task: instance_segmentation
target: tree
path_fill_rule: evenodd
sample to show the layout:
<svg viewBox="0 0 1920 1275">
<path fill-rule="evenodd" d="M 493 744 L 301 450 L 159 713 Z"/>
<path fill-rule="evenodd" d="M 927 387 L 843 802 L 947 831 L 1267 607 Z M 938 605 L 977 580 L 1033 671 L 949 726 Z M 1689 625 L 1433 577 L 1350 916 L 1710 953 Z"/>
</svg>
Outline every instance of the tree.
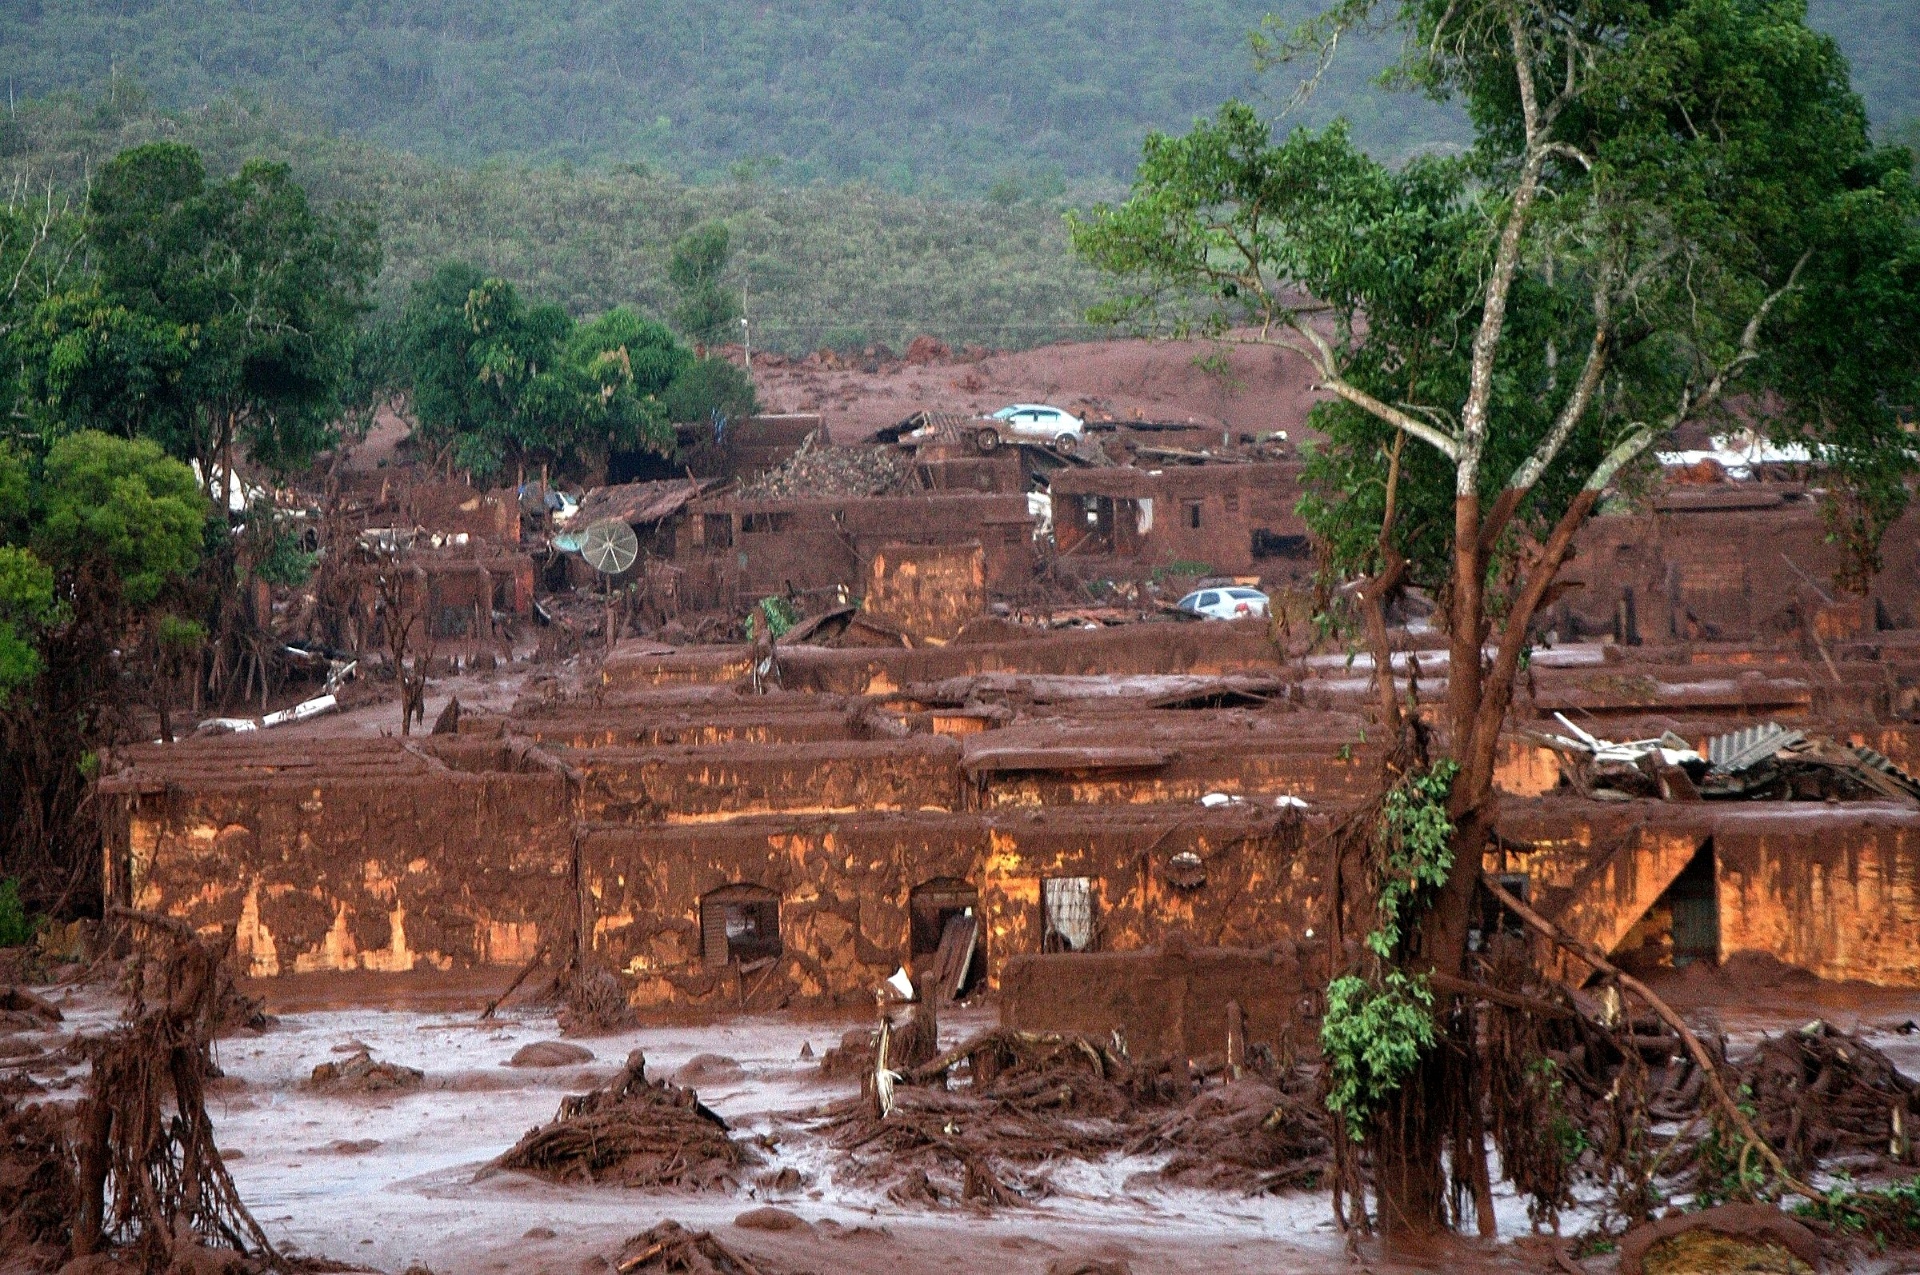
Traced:
<svg viewBox="0 0 1920 1275">
<path fill-rule="evenodd" d="M 585 324 L 576 324 L 558 305 L 525 303 L 511 283 L 485 277 L 465 264 L 447 263 L 414 291 L 402 320 L 400 343 L 411 366 L 414 408 L 425 438 L 459 465 L 482 479 L 534 463 L 576 473 L 603 463 L 610 451 L 667 450 L 673 442 L 660 397 L 693 359 L 664 326 L 618 307 Z"/>
<path fill-rule="evenodd" d="M 97 878 L 99 831 L 90 825 L 87 794 L 94 750 L 114 734 L 145 668 L 135 668 L 132 652 L 145 646 L 161 656 L 191 642 L 199 627 L 175 613 L 181 590 L 199 566 L 211 509 L 192 471 L 148 440 L 128 440 L 95 431 L 64 434 L 37 457 L 0 446 L 0 876 L 18 876 L 32 899 L 52 906 Z"/>
<path fill-rule="evenodd" d="M 752 416 L 759 410 L 756 390 L 750 377 L 741 367 L 723 358 L 711 357 L 690 362 L 667 389 L 663 401 L 668 417 L 677 424 L 708 425 L 716 420 L 737 421 Z"/>
<path fill-rule="evenodd" d="M 740 299 L 726 286 L 725 275 L 731 252 L 729 231 L 724 222 L 712 221 L 693 227 L 673 243 L 667 274 L 680 299 L 673 314 L 676 327 L 700 348 L 729 341 L 742 314 Z"/>
<path fill-rule="evenodd" d="M 1373 927 L 1362 960 L 1331 987 L 1325 1031 L 1334 1105 L 1370 1143 L 1382 1223 L 1392 1231 L 1425 1232 L 1449 1222 L 1443 1149 L 1485 1232 L 1492 1226 L 1485 1146 L 1469 1075 L 1448 1061 L 1473 1050 L 1471 1008 L 1435 985 L 1465 976 L 1467 932 L 1494 809 L 1493 759 L 1536 614 L 1551 599 L 1574 536 L 1604 492 L 1678 425 L 1781 401 L 1783 421 L 1823 443 L 1853 446 L 1867 473 L 1897 476 L 1912 458 L 1887 424 L 1915 374 L 1912 344 L 1885 333 L 1822 405 L 1813 380 L 1871 325 L 1920 298 L 1908 157 L 1874 147 L 1833 42 L 1806 29 L 1799 0 L 1666 0 L 1650 6 L 1563 0 L 1352 0 L 1301 34 L 1319 40 L 1388 12 L 1410 49 L 1399 75 L 1428 93 L 1463 103 L 1477 140 L 1460 159 L 1422 158 L 1392 172 L 1353 150 L 1342 126 L 1278 142 L 1249 108 L 1233 102 L 1184 137 L 1149 136 L 1130 199 L 1071 221 L 1077 249 L 1116 280 L 1118 292 L 1095 316 L 1287 346 L 1308 358 L 1332 401 L 1314 414 L 1328 442 L 1313 460 L 1308 514 L 1340 570 L 1354 576 L 1396 764 L 1373 830 Z M 1435 590 L 1449 637 L 1439 761 L 1395 692 L 1384 607 L 1409 582 Z M 1873 287 L 1888 294 L 1863 316 L 1844 306 L 1847 289 Z"/>
<path fill-rule="evenodd" d="M 75 352 L 50 364 L 45 396 L 56 415 L 96 423 L 130 395 L 144 410 L 119 419 L 122 431 L 139 429 L 179 458 L 199 462 L 210 492 L 215 466 L 230 467 L 236 449 L 278 473 L 304 463 L 331 441 L 331 426 L 340 414 L 359 322 L 381 257 L 373 221 L 356 211 L 318 212 L 283 163 L 249 162 L 231 179 L 210 182 L 197 150 L 178 143 L 153 143 L 123 152 L 100 171 L 87 198 L 87 239 L 97 265 L 96 295 L 46 317 L 54 349 Z"/>
</svg>

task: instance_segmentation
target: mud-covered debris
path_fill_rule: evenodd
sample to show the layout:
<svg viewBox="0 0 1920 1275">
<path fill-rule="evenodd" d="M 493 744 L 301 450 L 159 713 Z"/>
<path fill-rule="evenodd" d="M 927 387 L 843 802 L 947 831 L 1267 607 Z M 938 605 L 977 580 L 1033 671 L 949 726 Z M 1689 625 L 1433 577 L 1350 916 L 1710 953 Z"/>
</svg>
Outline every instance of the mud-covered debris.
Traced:
<svg viewBox="0 0 1920 1275">
<path fill-rule="evenodd" d="M 338 1092 L 371 1093 L 408 1090 L 419 1087 L 424 1082 L 424 1074 L 420 1069 L 374 1059 L 369 1050 L 360 1048 L 342 1060 L 318 1064 L 311 1073 L 310 1084 L 313 1088 Z"/>
<path fill-rule="evenodd" d="M 21 1105 L 0 1098 L 0 1252 L 20 1260 L 25 1270 L 52 1269 L 60 1263 L 79 1198 L 67 1117 L 60 1109 L 44 1104 Z"/>
<path fill-rule="evenodd" d="M 835 446 L 816 433 L 808 437 L 790 459 L 743 485 L 739 493 L 740 499 L 851 498 L 880 496 L 918 490 L 920 485 L 912 459 L 895 447 Z"/>
<path fill-rule="evenodd" d="M 1300 1092 L 1288 1093 L 1264 1078 L 1249 1076 L 1202 1092 L 1189 1103 L 1157 1120 L 1150 1132 L 1128 1147 L 1132 1153 L 1173 1152 L 1165 1165 L 1154 1176 L 1168 1183 L 1254 1195 L 1316 1185 L 1330 1164 L 1331 1148 L 1325 1115 L 1305 1091 L 1312 1081 L 1294 1086 Z"/>
<path fill-rule="evenodd" d="M 606 1035 L 626 1030 L 638 1024 L 637 1015 L 631 1004 L 628 986 L 618 976 L 598 965 L 589 965 L 583 969 L 570 965 L 555 979 L 554 992 L 562 1003 L 556 1019 L 564 1036 Z"/>
<path fill-rule="evenodd" d="M 1838 1157 L 1847 1157 L 1852 1170 L 1912 1165 L 1918 1161 L 1913 1144 L 1920 1135 L 1920 1084 L 1902 1074 L 1885 1054 L 1861 1038 L 1817 1020 L 1795 1030 L 1764 1038 L 1752 1055 L 1735 1066 L 1739 1088 L 1753 1105 L 1755 1127 L 1779 1150 L 1786 1164 L 1797 1172 L 1808 1172 Z"/>
<path fill-rule="evenodd" d="M 684 1272 L 693 1275 L 777 1275 L 774 1269 L 727 1247 L 707 1232 L 690 1232 L 675 1221 L 668 1220 L 626 1241 L 612 1265 L 618 1275 L 646 1275 Z"/>
<path fill-rule="evenodd" d="M 1760 1204 L 1731 1204 L 1664 1218 L 1632 1229 L 1619 1242 L 1618 1275 L 1671 1275 L 1699 1271 L 1810 1273 L 1820 1267 L 1824 1257 L 1822 1242 L 1810 1229 L 1773 1206 Z"/>
<path fill-rule="evenodd" d="M 0 986 L 0 1032 L 43 1030 L 62 1021 L 64 1016 L 57 1006 L 25 988 Z"/>
<path fill-rule="evenodd" d="M 595 1055 L 589 1050 L 579 1045 L 561 1041 L 539 1041 L 520 1047 L 506 1065 L 519 1068 L 547 1068 L 578 1065 L 593 1062 Z"/>
<path fill-rule="evenodd" d="M 649 1188 L 733 1189 L 739 1185 L 743 1168 L 761 1162 L 752 1147 L 733 1139 L 724 1120 L 700 1103 L 694 1090 L 646 1078 L 644 1054 L 634 1050 L 619 1076 L 602 1088 L 564 1099 L 553 1121 L 531 1131 L 494 1163 L 500 1169 L 533 1173 L 563 1181 L 606 1182 Z"/>
<path fill-rule="evenodd" d="M 704 1053 L 693 1056 L 674 1073 L 674 1081 L 680 1085 L 694 1088 L 736 1084 L 745 1079 L 746 1071 L 734 1058 L 712 1053 Z"/>
<path fill-rule="evenodd" d="M 881 1118 L 869 1096 L 847 1099 L 823 1109 L 823 1132 L 846 1156 L 846 1177 L 886 1187 L 895 1202 L 941 1205 L 1005 1206 L 1037 1201 L 1053 1192 L 1046 1167 L 1059 1159 L 1095 1159 L 1115 1151 L 1142 1136 L 1145 1110 L 1188 1100 L 1193 1086 L 1185 1064 L 1135 1062 L 1107 1045 L 1084 1037 L 998 1029 L 982 1034 L 903 1076 L 893 1090 L 891 1112 Z M 966 1080 L 952 1091 L 945 1087 L 954 1072 Z"/>
</svg>

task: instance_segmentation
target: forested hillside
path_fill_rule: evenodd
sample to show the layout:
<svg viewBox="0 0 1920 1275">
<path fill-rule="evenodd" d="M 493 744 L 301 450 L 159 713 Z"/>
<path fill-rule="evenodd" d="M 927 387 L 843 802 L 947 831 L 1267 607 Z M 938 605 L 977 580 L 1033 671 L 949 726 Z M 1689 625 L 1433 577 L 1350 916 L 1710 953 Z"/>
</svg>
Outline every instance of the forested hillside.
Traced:
<svg viewBox="0 0 1920 1275">
<path fill-rule="evenodd" d="M 1125 181 L 1149 127 L 1181 129 L 1231 95 L 1290 92 L 1277 78 L 1256 79 L 1247 35 L 1272 10 L 1295 19 L 1318 10 L 1320 0 L 1061 0 L 1040 6 L 1015 0 L 649 0 L 574 0 L 556 5 L 507 0 L 12 0 L 0 29 L 0 69 L 21 97 L 103 88 L 114 74 L 144 83 L 165 107 L 197 106 L 238 90 L 286 103 L 349 134 L 454 163 L 499 158 L 612 162 L 643 160 L 692 179 L 716 179 L 738 163 L 760 164 L 784 182 L 866 180 L 898 190 L 981 194 L 996 184 Z M 1349 44 L 1312 113 L 1350 112 L 1363 143 L 1392 155 L 1452 134 L 1447 115 L 1415 97 L 1381 100 L 1367 85 L 1388 51 Z"/>
<path fill-rule="evenodd" d="M 857 184 L 793 188 L 733 179 L 698 186 L 656 171 L 493 164 L 456 168 L 315 131 L 285 113 L 224 102 L 187 112 L 158 112 L 123 94 L 117 103 L 61 99 L 30 104 L 6 132 L 0 175 L 16 191 L 52 184 L 67 198 L 120 149 L 159 137 L 187 141 L 202 150 L 212 171 L 227 174 L 253 156 L 284 160 L 320 204 L 361 203 L 378 219 L 386 260 L 375 290 L 388 312 L 437 261 L 465 259 L 583 317 L 622 304 L 663 317 L 674 303 L 665 275 L 671 240 L 699 221 L 724 217 L 733 235 L 729 286 L 744 288 L 756 343 L 795 351 L 884 341 L 897 348 L 918 333 L 1000 347 L 1024 346 L 1088 332 L 1081 316 L 1095 292 L 1090 275 L 1072 256 L 1057 202 L 934 201 Z"/>
</svg>

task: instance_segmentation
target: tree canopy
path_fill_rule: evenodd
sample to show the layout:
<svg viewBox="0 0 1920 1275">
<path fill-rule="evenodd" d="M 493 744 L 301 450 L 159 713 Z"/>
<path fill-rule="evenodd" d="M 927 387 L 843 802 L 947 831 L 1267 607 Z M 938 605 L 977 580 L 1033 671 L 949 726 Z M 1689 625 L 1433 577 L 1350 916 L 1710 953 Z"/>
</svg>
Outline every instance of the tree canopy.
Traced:
<svg viewBox="0 0 1920 1275">
<path fill-rule="evenodd" d="M 662 396 L 694 359 L 663 325 L 619 307 L 581 325 L 555 304 L 527 304 L 512 285 L 460 263 L 446 263 L 414 291 L 400 325 L 418 425 L 429 445 L 449 449 L 454 463 L 486 479 L 522 466 L 545 464 L 568 472 L 603 462 L 612 451 L 669 450 L 674 442 Z"/>
</svg>

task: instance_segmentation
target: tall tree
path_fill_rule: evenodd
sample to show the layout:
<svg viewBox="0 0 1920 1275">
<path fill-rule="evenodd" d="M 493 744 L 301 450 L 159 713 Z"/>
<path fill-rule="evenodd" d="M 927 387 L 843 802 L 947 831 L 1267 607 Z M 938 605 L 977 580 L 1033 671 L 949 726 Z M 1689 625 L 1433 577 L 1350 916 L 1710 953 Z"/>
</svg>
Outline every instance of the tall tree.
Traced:
<svg viewBox="0 0 1920 1275">
<path fill-rule="evenodd" d="M 1551 597 L 1574 536 L 1603 494 L 1676 426 L 1724 415 L 1730 398 L 1783 403 L 1782 420 L 1823 444 L 1852 446 L 1866 473 L 1896 479 L 1913 460 L 1891 421 L 1914 378 L 1914 346 L 1895 332 L 1861 332 L 1920 299 L 1908 157 L 1875 148 L 1833 42 L 1807 29 L 1800 0 L 1351 0 L 1302 33 L 1316 39 L 1377 18 L 1400 28 L 1409 52 L 1399 72 L 1417 88 L 1464 104 L 1477 138 L 1469 154 L 1388 170 L 1354 151 L 1343 128 L 1295 133 L 1277 145 L 1250 108 L 1233 103 L 1183 137 L 1150 136 L 1130 200 L 1073 220 L 1076 247 L 1119 285 L 1098 316 L 1284 345 L 1308 357 L 1333 400 L 1314 415 L 1328 441 L 1315 460 L 1309 515 L 1357 589 L 1378 672 L 1379 710 L 1402 747 L 1376 841 L 1377 919 L 1362 961 L 1331 988 L 1325 1032 L 1335 1105 L 1371 1144 L 1381 1220 L 1390 1230 L 1422 1232 L 1451 1223 L 1442 1153 L 1450 1145 L 1455 1185 L 1491 1232 L 1486 1151 L 1468 1075 L 1447 1061 L 1473 1048 L 1470 1010 L 1431 980 L 1463 977 L 1470 915 L 1494 813 L 1493 759 L 1536 614 Z M 1410 581 L 1436 591 L 1449 638 L 1441 759 L 1432 762 L 1394 690 L 1384 607 Z M 1816 373 L 1869 334 L 1875 359 L 1845 360 L 1850 379 L 1815 394 Z M 1865 315 L 1842 302 L 1856 288 L 1884 291 Z"/>
<path fill-rule="evenodd" d="M 97 881 L 99 828 L 91 822 L 88 795 L 95 749 L 126 729 L 125 714 L 145 669 L 134 667 L 134 649 L 178 645 L 192 625 L 176 613 L 182 590 L 200 563 L 210 509 L 193 473 L 149 440 L 128 440 L 94 431 L 66 433 L 37 457 L 0 445 L 0 876 L 23 879 L 26 896 L 45 908 L 85 896 L 85 886 Z"/>
<path fill-rule="evenodd" d="M 691 228 L 673 243 L 668 268 L 668 279 L 680 297 L 674 311 L 674 323 L 698 348 L 726 342 L 736 335 L 735 327 L 743 312 L 741 302 L 725 281 L 731 254 L 730 232 L 724 222 L 710 221 Z"/>
</svg>

